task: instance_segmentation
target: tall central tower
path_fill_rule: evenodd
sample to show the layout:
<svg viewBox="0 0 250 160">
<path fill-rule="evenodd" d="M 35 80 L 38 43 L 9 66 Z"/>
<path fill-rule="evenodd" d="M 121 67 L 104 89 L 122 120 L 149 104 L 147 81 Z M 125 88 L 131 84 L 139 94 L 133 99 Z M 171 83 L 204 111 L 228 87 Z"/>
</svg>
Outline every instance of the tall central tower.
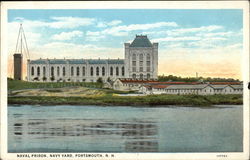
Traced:
<svg viewBox="0 0 250 160">
<path fill-rule="evenodd" d="M 149 39 L 148 39 L 146 35 L 136 35 L 136 36 L 132 43 L 124 43 L 125 49 L 125 67 L 126 73 L 125 77 L 136 79 L 157 79 L 158 73 L 158 43 L 151 43 Z"/>
</svg>

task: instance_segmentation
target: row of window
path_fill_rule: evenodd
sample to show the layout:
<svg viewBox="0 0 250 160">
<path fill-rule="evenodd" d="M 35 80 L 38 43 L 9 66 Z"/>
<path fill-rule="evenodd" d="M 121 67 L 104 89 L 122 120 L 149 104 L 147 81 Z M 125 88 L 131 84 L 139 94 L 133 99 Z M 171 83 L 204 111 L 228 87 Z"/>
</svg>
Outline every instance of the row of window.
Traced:
<svg viewBox="0 0 250 160">
<path fill-rule="evenodd" d="M 144 75 L 143 74 L 139 74 L 138 76 L 136 74 L 132 74 L 132 78 L 135 79 L 137 79 L 138 77 L 139 76 L 139 79 L 144 79 Z M 151 78 L 150 74 L 147 74 L 146 77 L 146 79 L 150 79 Z"/>
<path fill-rule="evenodd" d="M 132 67 L 132 72 L 136 72 L 136 70 L 137 72 L 136 67 Z M 143 67 L 139 67 L 139 72 L 143 72 Z M 147 67 L 146 70 L 148 72 L 150 72 L 150 67 Z"/>
<path fill-rule="evenodd" d="M 139 56 L 139 60 L 142 61 L 143 61 L 143 54 L 140 54 Z M 132 60 L 135 61 L 136 59 L 136 54 L 133 54 L 132 56 Z M 150 54 L 147 54 L 147 58 L 146 56 L 147 61 L 150 61 Z"/>
<path fill-rule="evenodd" d="M 105 67 L 96 67 L 96 76 L 101 76 L 99 75 L 105 76 L 106 72 L 105 71 Z M 60 67 L 53 67 L 52 65 L 50 75 L 53 76 L 55 76 L 55 68 L 56 70 L 57 76 L 61 75 L 60 74 Z M 76 76 L 80 76 L 80 67 L 76 67 L 76 72 Z M 118 76 L 119 76 L 120 72 L 119 74 L 119 67 L 116 67 L 115 70 L 115 75 Z M 110 76 L 112 76 L 114 75 L 113 71 L 114 73 L 114 68 L 112 67 L 110 67 Z M 82 76 L 85 76 L 86 72 L 86 71 L 85 67 L 82 67 Z M 92 66 L 90 69 L 90 75 L 93 76 L 94 74 L 94 69 Z M 124 76 L 125 74 L 125 69 L 123 66 L 121 69 L 121 75 Z M 71 70 L 70 75 L 73 76 L 75 75 L 74 72 L 74 67 L 71 67 Z M 66 75 L 66 71 L 64 66 L 62 69 L 62 75 L 64 76 Z M 38 76 L 42 75 L 40 73 L 40 67 L 37 67 L 37 76 Z M 35 73 L 34 72 L 34 67 L 31 67 L 31 74 L 33 77 Z M 43 67 L 43 76 L 47 75 L 46 74 L 46 69 L 47 68 Z"/>
<path fill-rule="evenodd" d="M 132 61 L 132 66 L 136 66 L 136 61 Z M 139 66 L 143 66 L 143 61 L 139 61 Z M 150 61 L 147 61 L 146 64 L 148 66 L 150 66 Z"/>
</svg>

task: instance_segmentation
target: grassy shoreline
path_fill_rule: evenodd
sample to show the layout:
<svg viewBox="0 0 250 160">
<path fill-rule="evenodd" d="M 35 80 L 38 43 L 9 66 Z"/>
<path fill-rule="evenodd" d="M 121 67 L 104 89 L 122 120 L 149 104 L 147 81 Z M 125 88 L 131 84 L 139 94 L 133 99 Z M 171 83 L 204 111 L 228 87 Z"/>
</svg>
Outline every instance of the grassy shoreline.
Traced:
<svg viewBox="0 0 250 160">
<path fill-rule="evenodd" d="M 8 104 L 19 104 L 42 105 L 88 105 L 111 106 L 149 106 L 162 105 L 195 106 L 203 106 L 203 107 L 215 105 L 226 104 L 243 104 L 243 95 L 159 95 L 137 96 L 117 96 L 120 94 L 128 94 L 134 92 L 124 91 L 120 91 L 109 89 L 104 89 L 101 83 L 81 82 L 62 82 L 58 83 L 52 82 L 30 82 L 14 80 L 8 79 Z"/>
<path fill-rule="evenodd" d="M 207 107 L 207 106 L 227 104 L 230 105 L 239 105 L 243 104 L 242 95 L 208 95 L 204 96 L 198 95 L 154 95 L 134 97 L 123 97 L 119 96 L 105 95 L 106 96 L 94 97 L 55 97 L 41 96 L 37 96 L 21 97 L 23 96 L 15 97 L 8 97 L 8 104 L 19 104 L 42 105 L 84 105 L 117 106 L 150 106 L 163 105 L 196 106 L 202 106 Z"/>
</svg>

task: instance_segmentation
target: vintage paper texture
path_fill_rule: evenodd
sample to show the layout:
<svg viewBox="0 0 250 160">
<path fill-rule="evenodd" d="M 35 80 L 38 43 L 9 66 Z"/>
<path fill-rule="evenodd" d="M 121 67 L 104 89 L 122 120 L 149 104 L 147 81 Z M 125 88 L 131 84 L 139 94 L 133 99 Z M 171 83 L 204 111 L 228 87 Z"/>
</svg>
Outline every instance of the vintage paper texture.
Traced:
<svg viewBox="0 0 250 160">
<path fill-rule="evenodd" d="M 218 2 L 212 1 L 192 2 L 176 1 L 168 2 L 162 1 L 158 2 L 148 1 L 132 1 L 110 2 L 106 1 L 72 2 L 68 2 L 62 1 L 64 2 L 1 2 L 1 77 L 1 128 L 1 158 L 4 159 L 54 159 L 115 159 L 119 160 L 124 159 L 190 159 L 235 159 L 240 160 L 245 159 L 249 159 L 249 91 L 247 88 L 247 82 L 249 82 L 249 11 L 249 3 L 245 1 L 236 2 L 238 1 L 224 1 Z M 10 53 L 8 53 L 7 32 L 7 21 L 8 15 L 7 13 L 9 9 L 243 9 L 243 42 L 242 69 L 244 85 L 244 92 L 243 123 L 244 127 L 243 142 L 243 152 L 229 152 L 219 153 L 215 152 L 201 153 L 107 153 L 109 157 L 105 157 L 105 153 L 99 153 L 104 156 L 100 158 L 97 153 L 94 153 L 97 157 L 76 157 L 74 153 L 70 153 L 75 157 L 63 157 L 63 153 L 60 153 L 60 158 L 49 158 L 50 153 L 28 153 L 29 158 L 18 158 L 16 153 L 8 153 L 7 148 L 8 137 L 7 106 L 7 58 Z M 47 155 L 47 158 L 43 158 L 42 155 Z M 38 157 L 32 157 L 33 154 Z"/>
</svg>

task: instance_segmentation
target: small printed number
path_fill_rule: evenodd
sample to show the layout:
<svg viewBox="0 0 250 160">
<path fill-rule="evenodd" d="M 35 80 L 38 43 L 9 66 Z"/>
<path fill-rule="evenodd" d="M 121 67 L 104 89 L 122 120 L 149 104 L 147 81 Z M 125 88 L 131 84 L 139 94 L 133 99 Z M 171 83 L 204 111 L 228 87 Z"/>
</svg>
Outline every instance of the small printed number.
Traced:
<svg viewBox="0 0 250 160">
<path fill-rule="evenodd" d="M 217 157 L 227 157 L 227 155 L 217 155 Z"/>
</svg>

